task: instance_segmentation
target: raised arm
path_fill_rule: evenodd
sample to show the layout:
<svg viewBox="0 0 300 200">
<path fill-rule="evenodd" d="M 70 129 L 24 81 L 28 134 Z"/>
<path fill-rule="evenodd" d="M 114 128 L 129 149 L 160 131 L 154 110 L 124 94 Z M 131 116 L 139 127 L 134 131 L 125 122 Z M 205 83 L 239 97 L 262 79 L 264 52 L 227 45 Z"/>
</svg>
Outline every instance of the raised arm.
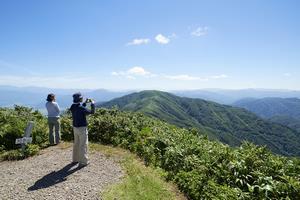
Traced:
<svg viewBox="0 0 300 200">
<path fill-rule="evenodd" d="M 95 105 L 93 101 L 91 104 L 91 110 L 90 110 L 85 107 L 83 107 L 84 109 L 84 113 L 88 115 L 90 114 L 94 114 L 95 112 Z"/>
</svg>

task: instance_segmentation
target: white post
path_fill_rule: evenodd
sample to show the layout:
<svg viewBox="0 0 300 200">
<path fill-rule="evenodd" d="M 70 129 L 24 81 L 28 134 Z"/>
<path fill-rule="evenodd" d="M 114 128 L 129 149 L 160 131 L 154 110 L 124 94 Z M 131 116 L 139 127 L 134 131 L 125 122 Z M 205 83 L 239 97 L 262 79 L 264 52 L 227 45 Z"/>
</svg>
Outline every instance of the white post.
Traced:
<svg viewBox="0 0 300 200">
<path fill-rule="evenodd" d="M 17 138 L 15 143 L 17 144 L 21 144 L 22 148 L 22 152 L 24 153 L 25 149 L 27 143 L 31 143 L 32 141 L 32 137 L 30 137 L 33 127 L 34 123 L 33 121 L 29 121 L 27 126 L 25 130 L 25 132 L 23 138 Z"/>
</svg>

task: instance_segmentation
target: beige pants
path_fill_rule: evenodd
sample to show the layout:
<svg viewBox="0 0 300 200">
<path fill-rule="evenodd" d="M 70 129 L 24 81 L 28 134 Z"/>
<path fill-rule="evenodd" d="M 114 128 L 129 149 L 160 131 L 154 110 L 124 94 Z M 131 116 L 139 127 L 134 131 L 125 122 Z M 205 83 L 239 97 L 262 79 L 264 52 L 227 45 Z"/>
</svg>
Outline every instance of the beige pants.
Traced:
<svg viewBox="0 0 300 200">
<path fill-rule="evenodd" d="M 88 163 L 88 134 L 87 127 L 73 127 L 74 135 L 73 155 L 73 162 L 78 162 L 85 165 Z"/>
</svg>

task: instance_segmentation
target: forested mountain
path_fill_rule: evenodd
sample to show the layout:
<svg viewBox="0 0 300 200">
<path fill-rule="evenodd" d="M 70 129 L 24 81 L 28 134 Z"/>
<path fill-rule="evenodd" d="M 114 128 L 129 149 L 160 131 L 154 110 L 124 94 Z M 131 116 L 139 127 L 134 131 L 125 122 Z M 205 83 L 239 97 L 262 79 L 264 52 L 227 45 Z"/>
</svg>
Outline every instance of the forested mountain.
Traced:
<svg viewBox="0 0 300 200">
<path fill-rule="evenodd" d="M 299 131 L 300 131 L 300 99 L 296 98 L 271 98 L 255 99 L 251 99 L 247 98 L 249 99 L 243 99 L 234 103 L 233 105 L 244 108 L 264 118 L 277 123 L 288 126 Z"/>
<path fill-rule="evenodd" d="M 238 89 L 234 90 L 226 89 L 203 89 L 199 90 L 190 90 L 176 91 L 172 91 L 172 93 L 177 95 L 179 96 L 193 98 L 199 98 L 211 101 L 213 101 L 218 103 L 230 105 L 239 100 L 247 98 L 253 98 L 258 99 L 270 97 L 279 98 L 300 98 L 300 91 L 291 90 L 269 89 Z"/>
<path fill-rule="evenodd" d="M 57 96 L 57 100 L 61 102 L 62 107 L 68 107 L 70 102 L 72 99 L 71 95 L 76 92 L 80 91 L 85 95 L 90 98 L 94 98 L 97 102 L 105 102 L 124 95 L 129 94 L 133 92 L 137 92 L 138 90 L 119 91 L 115 91 L 104 89 L 60 89 L 56 88 L 34 87 L 20 87 L 0 85 L 0 90 L 1 94 L 6 94 L 0 96 L 0 107 L 11 107 L 15 104 L 28 106 L 36 108 L 44 108 L 44 103 L 45 95 L 51 92 L 55 93 Z M 169 92 L 178 96 L 192 98 L 198 98 L 223 104 L 231 105 L 235 102 L 245 98 L 256 98 L 254 99 L 269 97 L 292 98 L 300 98 L 300 91 L 284 90 L 251 89 L 232 90 L 220 89 L 203 89 L 199 90 L 174 90 Z"/>
<path fill-rule="evenodd" d="M 290 116 L 282 115 L 276 115 L 278 116 L 274 116 L 268 119 L 270 120 L 270 121 L 284 125 L 289 127 L 293 129 L 298 131 L 300 134 L 300 120 L 299 118 L 295 118 Z"/>
<path fill-rule="evenodd" d="M 233 105 L 244 108 L 251 111 L 264 118 L 269 118 L 274 116 L 283 115 L 290 116 L 296 118 L 300 118 L 300 99 L 296 98 L 269 98 L 255 99 L 251 99 L 247 98 L 249 99 L 243 99 L 236 102 Z"/>
<path fill-rule="evenodd" d="M 239 145 L 243 140 L 247 140 L 259 145 L 267 145 L 273 152 L 285 155 L 300 155 L 300 134 L 289 128 L 278 124 L 266 121 L 245 109 L 227 106 L 212 102 L 199 99 L 185 98 L 176 96 L 169 93 L 157 91 L 142 91 L 142 92 L 130 94 L 99 105 L 98 103 L 98 107 L 104 107 L 109 108 L 114 106 L 118 106 L 122 110 L 141 112 L 149 116 L 152 116 L 181 127 L 192 128 L 197 128 L 206 133 L 211 138 L 216 139 L 233 146 Z"/>
</svg>

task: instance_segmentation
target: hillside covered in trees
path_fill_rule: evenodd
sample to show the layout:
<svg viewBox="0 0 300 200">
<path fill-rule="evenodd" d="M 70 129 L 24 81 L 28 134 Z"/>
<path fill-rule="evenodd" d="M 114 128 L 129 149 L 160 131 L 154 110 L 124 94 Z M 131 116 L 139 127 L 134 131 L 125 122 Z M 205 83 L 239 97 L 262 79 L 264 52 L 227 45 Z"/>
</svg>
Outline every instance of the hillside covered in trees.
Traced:
<svg viewBox="0 0 300 200">
<path fill-rule="evenodd" d="M 216 139 L 232 146 L 238 146 L 245 140 L 252 142 L 258 145 L 266 145 L 272 151 L 279 154 L 293 156 L 300 156 L 300 135 L 297 131 L 290 129 L 285 126 L 267 121 L 244 109 L 219 104 L 214 102 L 197 99 L 179 97 L 166 92 L 154 91 L 142 91 L 144 92 L 135 93 L 121 97 L 97 106 L 102 107 L 111 108 L 115 106 L 122 110 L 129 111 L 140 112 L 146 115 L 151 116 L 180 127 L 189 128 L 197 128 L 212 139 Z"/>
<path fill-rule="evenodd" d="M 243 99 L 236 102 L 233 105 L 244 108 L 256 114 L 261 117 L 269 120 L 273 122 L 281 124 L 287 126 L 300 132 L 300 99 L 298 98 L 264 98 L 260 99 L 248 98 L 247 99 Z"/>
</svg>

